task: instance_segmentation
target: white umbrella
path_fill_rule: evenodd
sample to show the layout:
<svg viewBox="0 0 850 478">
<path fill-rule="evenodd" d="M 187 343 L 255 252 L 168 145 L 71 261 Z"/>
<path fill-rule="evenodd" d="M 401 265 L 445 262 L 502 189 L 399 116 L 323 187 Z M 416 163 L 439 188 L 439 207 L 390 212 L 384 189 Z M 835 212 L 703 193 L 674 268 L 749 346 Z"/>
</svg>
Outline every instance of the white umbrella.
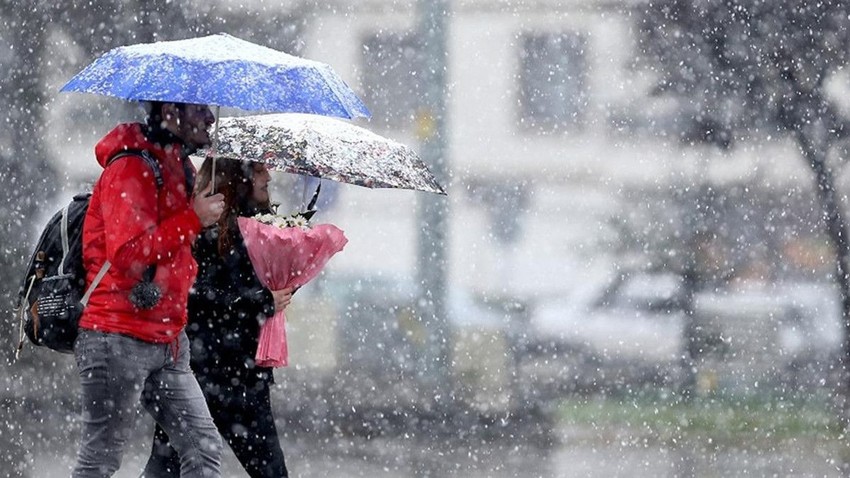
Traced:
<svg viewBox="0 0 850 478">
<path fill-rule="evenodd" d="M 273 169 L 291 173 L 311 176 L 371 188 L 396 188 L 446 194 L 417 153 L 405 145 L 374 133 L 345 121 L 318 115 L 286 113 L 278 114 L 222 118 L 219 122 L 215 157 L 263 162 Z M 208 151 L 200 151 L 199 155 L 207 155 Z"/>
</svg>

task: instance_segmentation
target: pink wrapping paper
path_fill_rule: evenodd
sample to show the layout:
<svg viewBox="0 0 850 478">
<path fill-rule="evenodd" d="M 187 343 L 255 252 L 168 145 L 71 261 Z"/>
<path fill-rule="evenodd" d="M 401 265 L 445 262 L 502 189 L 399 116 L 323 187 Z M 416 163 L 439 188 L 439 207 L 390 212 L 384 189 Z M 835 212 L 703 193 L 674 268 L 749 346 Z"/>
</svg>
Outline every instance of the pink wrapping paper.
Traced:
<svg viewBox="0 0 850 478">
<path fill-rule="evenodd" d="M 309 229 L 298 227 L 283 228 L 263 223 L 251 218 L 239 217 L 237 221 L 256 274 L 266 288 L 273 290 L 302 286 L 317 276 L 331 257 L 342 250 L 347 242 L 342 230 L 333 225 L 325 224 L 317 225 Z M 258 349 L 255 358 L 257 365 L 268 367 L 282 367 L 288 365 L 288 352 L 285 329 L 285 315 L 282 311 L 276 313 L 261 326 Z"/>
</svg>

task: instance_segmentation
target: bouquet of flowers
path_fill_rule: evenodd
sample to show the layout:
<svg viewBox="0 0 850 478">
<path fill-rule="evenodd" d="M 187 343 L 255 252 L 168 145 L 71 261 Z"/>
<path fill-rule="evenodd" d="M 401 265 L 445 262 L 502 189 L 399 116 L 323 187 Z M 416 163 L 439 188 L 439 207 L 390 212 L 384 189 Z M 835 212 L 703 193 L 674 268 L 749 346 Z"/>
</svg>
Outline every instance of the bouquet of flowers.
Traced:
<svg viewBox="0 0 850 478">
<path fill-rule="evenodd" d="M 347 239 L 338 227 L 328 224 L 312 226 L 308 224 L 309 214 L 299 213 L 288 216 L 261 214 L 251 218 L 241 217 L 236 219 L 256 274 L 265 287 L 271 290 L 300 287 L 316 277 L 332 256 L 344 248 Z M 282 367 L 288 364 L 284 311 L 280 311 L 261 325 L 258 349 L 255 357 L 256 365 L 270 367 Z"/>
</svg>

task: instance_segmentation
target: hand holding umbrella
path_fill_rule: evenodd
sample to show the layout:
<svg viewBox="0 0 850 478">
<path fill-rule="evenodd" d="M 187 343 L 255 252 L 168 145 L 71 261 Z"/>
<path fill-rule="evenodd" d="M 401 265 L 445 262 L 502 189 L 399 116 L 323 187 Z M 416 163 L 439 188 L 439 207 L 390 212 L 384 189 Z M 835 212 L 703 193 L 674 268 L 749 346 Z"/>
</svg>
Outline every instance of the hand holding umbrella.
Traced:
<svg viewBox="0 0 850 478">
<path fill-rule="evenodd" d="M 203 227 L 207 227 L 216 223 L 224 209 L 224 196 L 221 194 L 213 194 L 212 191 L 212 183 L 200 192 L 194 200 L 192 206 L 198 216 Z"/>
</svg>

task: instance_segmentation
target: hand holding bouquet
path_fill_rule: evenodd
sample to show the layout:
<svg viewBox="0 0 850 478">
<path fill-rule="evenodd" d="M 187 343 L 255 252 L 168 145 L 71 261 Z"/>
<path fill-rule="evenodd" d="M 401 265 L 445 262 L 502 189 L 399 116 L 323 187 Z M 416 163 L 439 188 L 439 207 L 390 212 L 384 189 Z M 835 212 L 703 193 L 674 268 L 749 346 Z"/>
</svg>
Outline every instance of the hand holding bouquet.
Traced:
<svg viewBox="0 0 850 478">
<path fill-rule="evenodd" d="M 342 231 L 334 225 L 326 224 L 309 227 L 306 214 L 296 214 L 289 216 L 262 214 L 251 218 L 239 217 L 237 221 L 256 274 L 265 287 L 271 290 L 300 287 L 316 277 L 332 256 L 343 249 L 347 241 Z M 276 367 L 286 366 L 288 362 L 288 353 L 285 330 L 285 313 L 279 310 L 261 326 L 258 349 L 255 358 L 257 366 Z"/>
</svg>

